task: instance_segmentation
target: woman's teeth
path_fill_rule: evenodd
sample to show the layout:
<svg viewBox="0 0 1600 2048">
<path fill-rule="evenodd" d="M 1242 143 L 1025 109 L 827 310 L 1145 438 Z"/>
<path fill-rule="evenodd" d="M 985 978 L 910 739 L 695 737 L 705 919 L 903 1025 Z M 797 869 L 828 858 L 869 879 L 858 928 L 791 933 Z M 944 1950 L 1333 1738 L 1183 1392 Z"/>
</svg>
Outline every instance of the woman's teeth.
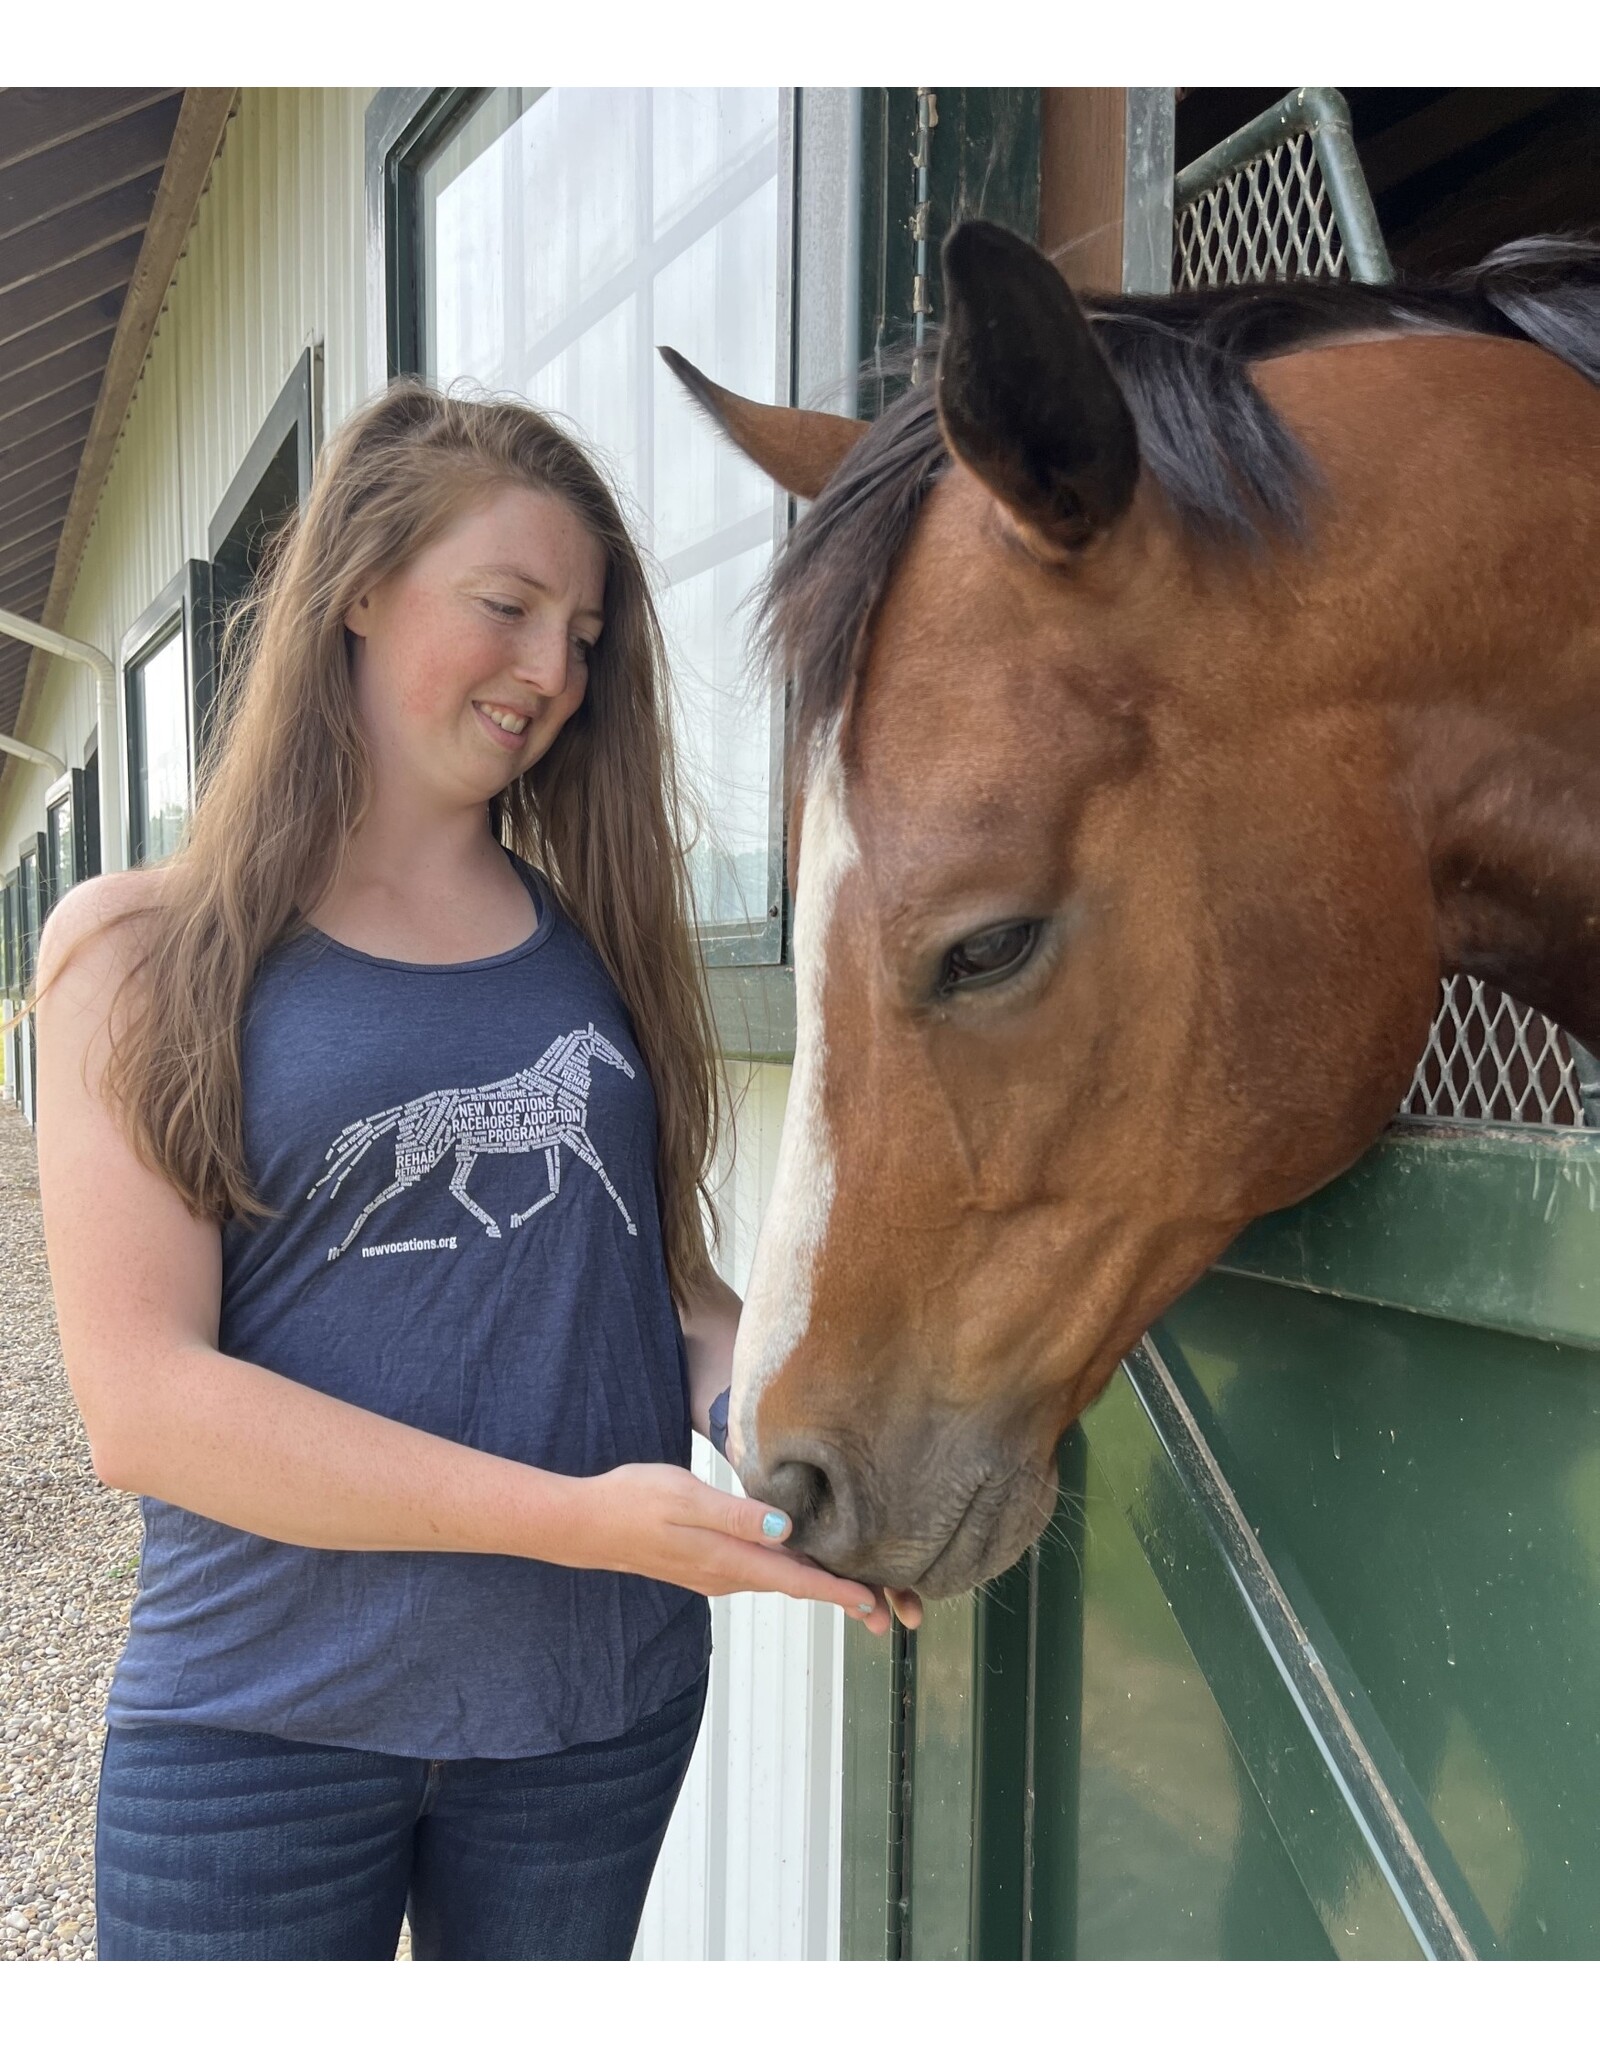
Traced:
<svg viewBox="0 0 1600 2048">
<path fill-rule="evenodd" d="M 529 720 L 526 716 L 516 714 L 496 706 L 477 702 L 476 707 L 492 722 L 511 735 L 520 735 L 527 727 Z"/>
</svg>

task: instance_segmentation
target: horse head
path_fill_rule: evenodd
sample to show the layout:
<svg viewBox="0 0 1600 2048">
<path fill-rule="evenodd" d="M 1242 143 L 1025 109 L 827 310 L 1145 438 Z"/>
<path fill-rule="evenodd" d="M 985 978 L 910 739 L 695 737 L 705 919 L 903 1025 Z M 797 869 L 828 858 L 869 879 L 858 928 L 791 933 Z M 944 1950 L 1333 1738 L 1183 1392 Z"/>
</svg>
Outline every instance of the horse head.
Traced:
<svg viewBox="0 0 1600 2048">
<path fill-rule="evenodd" d="M 634 1069 L 622 1053 L 590 1023 L 586 1030 L 574 1034 L 574 1044 L 588 1062 L 597 1059 L 602 1063 L 619 1070 L 629 1079 L 634 1078 Z"/>
<path fill-rule="evenodd" d="M 817 500 L 778 561 L 768 601 L 772 639 L 794 678 L 789 856 L 798 1031 L 789 1105 L 735 1355 L 730 1450 L 749 1492 L 790 1510 L 797 1545 L 837 1571 L 945 1595 L 1001 1570 L 1036 1536 L 1051 1510 L 1057 1442 L 1140 1334 L 1255 1215 L 1296 1200 L 1350 1164 L 1394 1113 L 1424 1044 L 1442 967 L 1441 928 L 1405 726 L 1386 681 L 1465 659 L 1456 620 L 1483 603 L 1434 528 L 1456 488 L 1449 423 L 1417 414 L 1414 376 L 1429 352 L 1519 345 L 1423 337 L 1282 356 L 1250 372 L 1272 407 L 1238 398 L 1240 499 L 1249 500 L 1250 434 L 1280 437 L 1275 461 L 1308 488 L 1243 539 L 1204 533 L 1175 500 L 1090 320 L 1047 260 L 1001 228 L 971 222 L 945 245 L 946 318 L 933 393 L 917 387 L 873 425 L 740 400 L 675 362 L 694 396 L 776 482 Z M 1415 492 L 1398 491 L 1386 450 L 1412 450 Z M 1408 576 L 1441 608 L 1425 637 Z"/>
</svg>

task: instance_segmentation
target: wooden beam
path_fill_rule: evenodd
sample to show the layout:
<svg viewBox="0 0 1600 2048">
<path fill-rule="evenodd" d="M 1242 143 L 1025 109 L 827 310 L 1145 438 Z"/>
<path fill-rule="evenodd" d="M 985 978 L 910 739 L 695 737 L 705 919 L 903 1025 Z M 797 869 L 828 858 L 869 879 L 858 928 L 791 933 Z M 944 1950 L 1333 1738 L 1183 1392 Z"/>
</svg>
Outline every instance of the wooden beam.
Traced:
<svg viewBox="0 0 1600 2048">
<path fill-rule="evenodd" d="M 34 328 L 8 342 L 0 342 L 0 380 L 43 362 L 92 335 L 105 335 L 108 350 L 118 320 L 120 301 L 108 303 L 103 296 L 90 300 L 53 320 L 46 326 Z"/>
<path fill-rule="evenodd" d="M 9 586 L 0 585 L 0 608 L 13 610 L 22 615 L 32 617 L 43 602 L 48 589 L 48 573 L 35 577 L 23 577 L 17 584 Z"/>
<path fill-rule="evenodd" d="M 30 497 L 65 488 L 70 492 L 75 482 L 83 446 L 80 441 L 65 445 L 53 461 L 30 465 L 30 472 L 23 481 L 8 484 L 4 494 L 4 501 L 7 505 L 23 503 Z"/>
<path fill-rule="evenodd" d="M 4 509 L 10 516 L 0 521 L 0 547 L 7 546 L 24 532 L 45 524 L 55 528 L 63 520 L 70 500 L 70 483 L 66 485 L 46 486 L 26 494 L 22 502 L 14 503 L 8 496 Z"/>
<path fill-rule="evenodd" d="M 27 442 L 0 452 L 0 485 L 5 485 L 64 454 L 71 454 L 75 463 L 81 464 L 82 447 L 93 416 L 92 403 L 66 421 L 58 421 L 49 431 L 29 437 Z M 13 461 L 19 453 L 26 459 Z"/>
<path fill-rule="evenodd" d="M 24 406 L 66 387 L 93 370 L 103 374 L 109 354 L 112 336 L 109 328 L 9 376 L 0 377 L 0 420 Z"/>
<path fill-rule="evenodd" d="M 0 577 L 12 577 L 36 563 L 47 562 L 53 556 L 59 533 L 59 525 L 53 528 L 42 527 L 8 547 L 0 547 Z"/>
<path fill-rule="evenodd" d="M 1124 187 L 1126 148 L 1126 94 L 1123 88 L 1053 88 L 1041 93 L 1041 174 L 1040 247 L 1050 255 L 1075 289 L 1116 293 L 1122 289 Z"/>
<path fill-rule="evenodd" d="M 98 89 L 20 88 L 0 92 L 0 168 L 124 118 L 157 101 L 171 98 L 174 87 Z"/>
<path fill-rule="evenodd" d="M 129 405 L 142 370 L 160 313 L 236 102 L 237 88 L 188 88 L 184 96 L 151 219 L 123 305 L 111 356 L 85 443 L 73 495 L 49 587 L 38 616 L 53 628 L 61 631 L 87 539 Z M 24 725 L 51 657 L 34 649 L 13 731 Z M 0 799 L 14 758 L 0 772 Z"/>
<path fill-rule="evenodd" d="M 62 421 L 92 411 L 104 373 L 103 366 L 84 371 L 73 383 L 59 390 L 36 398 L 17 409 L 15 413 L 0 415 L 0 463 L 9 463 L 13 453 L 52 429 Z"/>
<path fill-rule="evenodd" d="M 0 289 L 8 289 L 54 270 L 66 262 L 107 245 L 131 233 L 144 231 L 161 178 L 159 169 L 145 173 L 90 200 L 15 232 L 6 232 L 0 242 Z"/>
<path fill-rule="evenodd" d="M 88 301 L 124 291 L 134 272 L 142 246 L 142 235 L 138 230 L 114 243 L 66 263 L 44 275 L 0 293 L 0 334 L 10 339 L 46 323 Z"/>
<path fill-rule="evenodd" d="M 0 170 L 0 217 L 15 229 L 79 203 L 148 170 L 160 170 L 175 136 L 170 100 L 147 107 L 123 120 L 81 136 Z"/>
</svg>

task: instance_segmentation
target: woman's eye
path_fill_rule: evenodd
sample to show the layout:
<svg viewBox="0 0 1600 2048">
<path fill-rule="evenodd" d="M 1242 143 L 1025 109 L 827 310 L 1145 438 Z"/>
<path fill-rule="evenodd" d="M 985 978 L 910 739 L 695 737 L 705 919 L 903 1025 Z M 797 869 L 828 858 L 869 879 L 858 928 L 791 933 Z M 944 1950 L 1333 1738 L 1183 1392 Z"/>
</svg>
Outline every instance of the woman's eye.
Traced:
<svg viewBox="0 0 1600 2048">
<path fill-rule="evenodd" d="M 521 607 L 514 603 L 507 603 L 491 599 L 484 599 L 483 601 L 487 609 L 497 616 L 506 619 L 521 617 Z"/>
<path fill-rule="evenodd" d="M 1000 981 L 1018 970 L 1033 954 L 1041 927 L 1038 921 L 1028 920 L 997 926 L 969 937 L 948 951 L 943 960 L 936 992 L 942 996 L 956 989 Z"/>
</svg>

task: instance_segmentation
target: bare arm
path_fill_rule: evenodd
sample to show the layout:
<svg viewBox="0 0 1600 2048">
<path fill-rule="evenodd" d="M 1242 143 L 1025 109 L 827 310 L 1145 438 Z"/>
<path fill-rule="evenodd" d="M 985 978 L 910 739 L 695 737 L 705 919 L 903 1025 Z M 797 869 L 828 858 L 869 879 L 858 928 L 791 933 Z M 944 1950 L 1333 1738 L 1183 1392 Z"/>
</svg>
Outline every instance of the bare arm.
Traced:
<svg viewBox="0 0 1600 2048">
<path fill-rule="evenodd" d="M 109 1485 L 150 1495 L 261 1536 L 321 1548 L 495 1552 L 642 1573 L 706 1591 L 768 1588 L 868 1612 L 875 1633 L 888 1619 L 871 1593 L 785 1553 L 762 1529 L 763 1505 L 720 1494 L 673 1466 L 631 1465 L 593 1479 L 572 1479 L 491 1455 L 375 1415 L 218 1350 L 222 1250 L 217 1224 L 191 1216 L 174 1187 L 139 1161 L 103 1095 L 110 999 L 138 943 L 128 928 L 101 930 L 104 914 L 147 900 L 156 876 L 109 876 L 73 891 L 51 918 L 41 948 L 39 1026 L 39 1166 L 46 1239 L 65 1362 L 99 1476 Z"/>
</svg>

